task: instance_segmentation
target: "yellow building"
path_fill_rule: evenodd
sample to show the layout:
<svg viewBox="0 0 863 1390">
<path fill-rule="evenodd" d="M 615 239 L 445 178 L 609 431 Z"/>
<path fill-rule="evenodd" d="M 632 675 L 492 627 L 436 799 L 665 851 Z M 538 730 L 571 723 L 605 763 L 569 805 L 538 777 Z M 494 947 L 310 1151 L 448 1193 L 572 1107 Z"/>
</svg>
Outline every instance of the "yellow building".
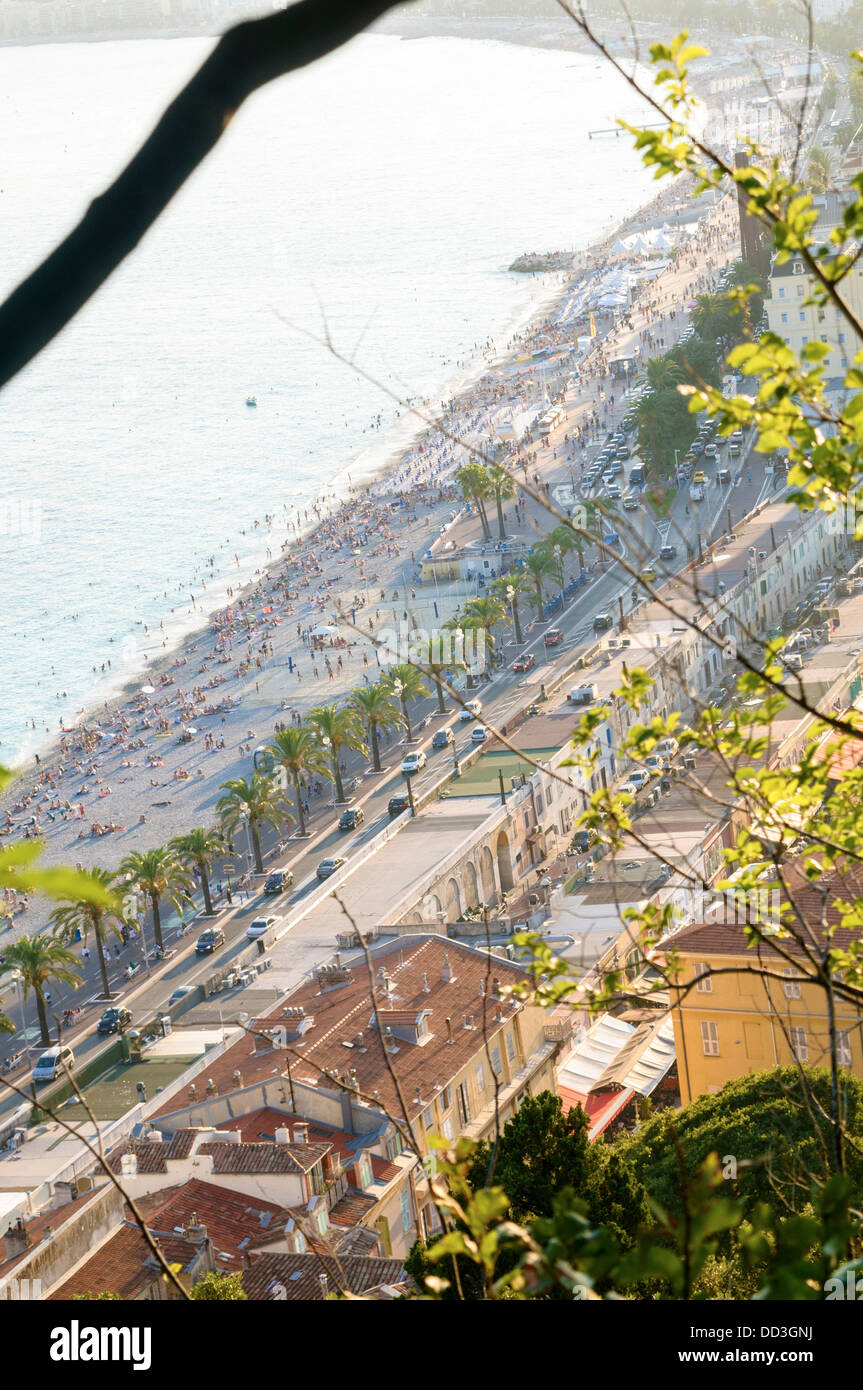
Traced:
<svg viewBox="0 0 863 1390">
<path fill-rule="evenodd" d="M 799 1061 L 814 1066 L 828 1066 L 830 1054 L 826 991 L 811 980 L 811 969 L 800 946 L 785 937 L 779 942 L 782 953 L 765 944 L 747 951 L 743 924 L 712 922 L 697 924 L 683 930 L 669 944 L 679 952 L 682 968 L 676 984 L 682 986 L 672 1010 L 681 1099 L 684 1105 L 704 1092 L 716 1092 L 731 1079 Z M 835 1001 L 839 1062 L 863 1079 L 863 1045 L 860 1034 L 861 1012 L 839 998 Z M 837 932 L 837 943 L 846 944 L 851 932 Z M 787 955 L 800 962 L 799 966 L 788 962 Z"/>
</svg>

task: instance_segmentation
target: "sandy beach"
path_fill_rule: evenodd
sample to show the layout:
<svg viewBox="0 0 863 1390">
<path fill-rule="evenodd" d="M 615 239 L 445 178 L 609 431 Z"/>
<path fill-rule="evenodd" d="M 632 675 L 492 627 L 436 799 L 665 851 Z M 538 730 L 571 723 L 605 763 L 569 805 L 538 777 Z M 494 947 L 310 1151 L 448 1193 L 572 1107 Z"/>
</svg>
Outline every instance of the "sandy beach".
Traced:
<svg viewBox="0 0 863 1390">
<path fill-rule="evenodd" d="M 196 825 L 213 823 L 221 784 L 231 777 L 250 776 L 254 748 L 316 704 L 332 701 L 379 675 L 375 639 L 430 601 L 419 580 L 420 559 L 443 532 L 462 546 L 478 533 L 477 519 L 466 515 L 453 474 L 469 458 L 481 452 L 490 437 L 489 412 L 504 406 L 540 407 L 538 378 L 520 366 L 536 347 L 573 343 L 572 327 L 558 325 L 546 299 L 542 315 L 509 342 L 504 359 L 486 348 L 486 369 L 451 402 L 436 405 L 426 419 L 440 419 L 443 429 L 417 421 L 418 435 L 403 454 L 377 477 L 360 477 L 347 468 L 307 508 L 295 509 L 287 523 L 288 540 L 266 546 L 266 563 L 245 588 L 206 589 L 192 599 L 207 621 L 172 651 L 164 637 L 164 653 L 118 696 L 92 708 L 39 754 L 0 804 L 0 833 L 7 841 L 35 837 L 45 842 L 45 861 L 114 867 L 129 850 L 150 848 Z M 585 445 L 608 427 L 614 388 L 608 391 L 608 356 L 639 343 L 645 357 L 668 346 L 657 322 L 708 281 L 720 235 L 715 231 L 692 240 L 693 251 L 634 300 L 629 323 L 598 339 L 567 395 L 567 436 L 560 453 L 583 462 Z M 613 238 L 587 251 L 574 271 L 550 283 L 555 307 L 562 305 L 581 276 L 607 263 Z M 667 191 L 615 231 L 615 237 L 679 211 L 682 196 Z M 518 455 L 519 468 L 558 467 L 558 449 L 537 444 Z M 14 917 L 14 934 L 41 926 L 44 914 L 36 900 Z M 316 650 L 309 633 L 321 625 L 339 628 Z M 528 545 L 541 517 L 521 516 Z M 275 525 L 271 516 L 260 524 L 262 542 Z M 159 633 L 144 633 L 158 650 Z"/>
</svg>

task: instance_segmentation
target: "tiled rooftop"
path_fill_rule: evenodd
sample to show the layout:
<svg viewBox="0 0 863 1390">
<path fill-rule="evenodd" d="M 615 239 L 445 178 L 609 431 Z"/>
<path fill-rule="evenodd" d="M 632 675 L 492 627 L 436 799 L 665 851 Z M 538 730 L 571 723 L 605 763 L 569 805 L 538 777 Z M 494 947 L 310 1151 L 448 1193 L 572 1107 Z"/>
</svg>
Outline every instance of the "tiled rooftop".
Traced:
<svg viewBox="0 0 863 1390">
<path fill-rule="evenodd" d="M 341 1257 L 337 1260 L 315 1255 L 257 1254 L 243 1276 L 243 1287 L 250 1300 L 304 1301 L 321 1300 L 329 1293 L 337 1293 L 341 1290 L 360 1295 L 383 1286 L 402 1285 L 405 1280 L 404 1266 L 400 1260 L 363 1258 L 354 1256 Z M 326 1278 L 326 1289 L 322 1288 L 321 1275 Z"/>
</svg>

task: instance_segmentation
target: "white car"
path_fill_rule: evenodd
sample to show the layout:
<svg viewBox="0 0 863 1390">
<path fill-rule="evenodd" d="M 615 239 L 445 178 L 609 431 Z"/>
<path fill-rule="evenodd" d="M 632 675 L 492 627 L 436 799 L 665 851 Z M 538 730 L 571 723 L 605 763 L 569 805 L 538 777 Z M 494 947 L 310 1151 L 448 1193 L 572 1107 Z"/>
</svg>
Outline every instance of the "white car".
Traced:
<svg viewBox="0 0 863 1390">
<path fill-rule="evenodd" d="M 623 499 L 623 506 L 624 510 L 634 510 L 639 509 L 640 504 L 638 498 L 631 494 L 627 494 Z"/>
<path fill-rule="evenodd" d="M 468 722 L 480 715 L 482 708 L 482 702 L 478 699 L 473 699 L 466 702 L 459 716 L 460 722 Z"/>
<path fill-rule="evenodd" d="M 486 741 L 487 735 L 487 731 L 485 727 L 480 724 L 473 729 L 471 736 L 471 741 L 478 744 Z"/>
<path fill-rule="evenodd" d="M 619 498 L 621 494 L 620 484 L 616 481 L 612 481 L 607 486 L 606 491 L 608 498 Z"/>
<path fill-rule="evenodd" d="M 246 934 L 247 939 L 252 940 L 256 940 L 263 936 L 281 920 L 277 915 L 256 918 L 252 921 L 247 929 Z"/>
<path fill-rule="evenodd" d="M 401 770 L 403 774 L 412 775 L 425 767 L 427 760 L 424 750 L 419 752 L 409 753 L 404 756 L 401 765 Z"/>
</svg>

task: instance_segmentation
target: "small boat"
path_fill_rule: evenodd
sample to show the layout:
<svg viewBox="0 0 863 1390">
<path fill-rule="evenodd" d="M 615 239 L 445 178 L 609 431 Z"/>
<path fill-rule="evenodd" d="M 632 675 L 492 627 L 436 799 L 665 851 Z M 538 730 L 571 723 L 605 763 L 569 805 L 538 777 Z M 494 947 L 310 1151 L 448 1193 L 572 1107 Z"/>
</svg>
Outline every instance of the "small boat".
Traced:
<svg viewBox="0 0 863 1390">
<path fill-rule="evenodd" d="M 246 403 L 247 407 L 254 408 L 257 406 L 257 402 L 256 397 L 252 396 L 246 397 Z"/>
</svg>

